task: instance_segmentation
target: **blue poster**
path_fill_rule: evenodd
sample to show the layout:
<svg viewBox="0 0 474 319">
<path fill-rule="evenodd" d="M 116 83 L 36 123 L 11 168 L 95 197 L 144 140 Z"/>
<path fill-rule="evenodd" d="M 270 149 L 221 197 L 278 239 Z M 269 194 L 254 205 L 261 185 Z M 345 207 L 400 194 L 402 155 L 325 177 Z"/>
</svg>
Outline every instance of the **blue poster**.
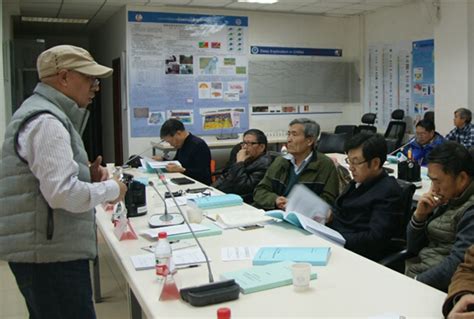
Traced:
<svg viewBox="0 0 474 319">
<path fill-rule="evenodd" d="M 129 108 L 132 137 L 158 137 L 161 126 L 166 119 L 176 118 L 182 121 L 188 130 L 198 135 L 216 135 L 222 133 L 241 133 L 249 127 L 248 100 L 248 61 L 247 56 L 248 18 L 237 16 L 222 16 L 152 12 L 129 11 L 127 28 Z"/>
<path fill-rule="evenodd" d="M 435 85 L 434 84 L 434 39 L 427 39 L 429 40 L 415 41 L 412 45 L 412 102 L 413 112 L 415 115 L 415 119 L 421 118 L 425 112 L 434 110 Z"/>
</svg>

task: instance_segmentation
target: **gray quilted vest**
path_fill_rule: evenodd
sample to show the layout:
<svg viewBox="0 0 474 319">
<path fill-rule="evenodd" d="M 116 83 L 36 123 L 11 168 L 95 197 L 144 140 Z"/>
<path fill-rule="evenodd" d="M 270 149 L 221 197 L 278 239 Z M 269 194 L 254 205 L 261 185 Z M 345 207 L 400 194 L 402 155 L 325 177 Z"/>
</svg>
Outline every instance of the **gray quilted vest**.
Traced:
<svg viewBox="0 0 474 319">
<path fill-rule="evenodd" d="M 38 263 L 67 261 L 95 258 L 97 252 L 95 219 L 94 210 L 78 213 L 74 213 L 61 209 L 51 209 L 39 190 L 39 182 L 28 168 L 28 164 L 17 154 L 18 133 L 27 121 L 41 114 L 48 113 L 56 117 L 64 126 L 69 133 L 74 160 L 79 166 L 78 180 L 90 182 L 90 174 L 88 166 L 88 158 L 81 137 L 88 118 L 88 111 L 79 108 L 75 102 L 50 86 L 40 82 L 36 87 L 32 96 L 26 100 L 13 116 L 11 121 L 7 127 L 0 162 L 0 259 L 12 262 L 25 262 Z"/>
</svg>

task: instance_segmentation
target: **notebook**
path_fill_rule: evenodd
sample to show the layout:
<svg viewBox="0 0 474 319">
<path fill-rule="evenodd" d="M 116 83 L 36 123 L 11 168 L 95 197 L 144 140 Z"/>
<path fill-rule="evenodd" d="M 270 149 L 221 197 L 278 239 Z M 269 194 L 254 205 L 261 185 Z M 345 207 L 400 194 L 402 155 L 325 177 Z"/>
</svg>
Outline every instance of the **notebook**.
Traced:
<svg viewBox="0 0 474 319">
<path fill-rule="evenodd" d="M 247 294 L 260 291 L 279 287 L 292 284 L 292 275 L 291 266 L 294 262 L 288 261 L 281 262 L 260 266 L 256 266 L 246 269 L 231 272 L 227 272 L 220 275 L 220 280 L 234 279 L 239 284 L 242 293 Z M 312 280 L 317 278 L 316 272 L 312 271 L 310 277 Z"/>
<path fill-rule="evenodd" d="M 188 200 L 188 205 L 195 206 L 204 209 L 220 208 L 225 207 L 231 206 L 242 205 L 244 200 L 238 195 L 234 194 L 227 194 L 225 195 L 209 196 L 194 198 Z"/>
<path fill-rule="evenodd" d="M 258 250 L 253 259 L 253 265 L 264 265 L 266 264 L 284 261 L 303 262 L 309 263 L 314 266 L 326 266 L 330 255 L 330 247 L 263 247 Z"/>
</svg>

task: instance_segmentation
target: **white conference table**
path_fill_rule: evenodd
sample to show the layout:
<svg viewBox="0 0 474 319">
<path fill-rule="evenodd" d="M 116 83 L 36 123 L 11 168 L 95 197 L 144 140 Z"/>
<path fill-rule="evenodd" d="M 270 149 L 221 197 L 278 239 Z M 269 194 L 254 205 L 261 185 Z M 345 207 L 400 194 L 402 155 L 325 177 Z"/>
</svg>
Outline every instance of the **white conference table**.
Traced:
<svg viewBox="0 0 474 319">
<path fill-rule="evenodd" d="M 413 196 L 413 200 L 417 201 L 423 194 L 428 192 L 431 186 L 431 182 L 427 174 L 427 167 L 421 167 L 421 188 L 417 188 Z M 345 167 L 345 168 L 349 169 L 348 164 L 343 160 L 348 156 L 344 154 L 335 153 L 325 154 L 330 157 L 337 159 L 338 163 Z M 390 163 L 386 162 L 383 166 L 393 170 L 394 172 L 389 174 L 396 178 L 398 175 L 398 168 L 397 164 Z"/>
<path fill-rule="evenodd" d="M 153 270 L 135 271 L 129 256 L 145 253 L 141 248 L 153 243 L 139 235 L 138 240 L 118 241 L 113 232 L 110 214 L 99 207 L 97 211 L 97 223 L 101 232 L 130 288 L 131 318 L 141 318 L 141 309 L 148 318 L 215 318 L 217 309 L 224 306 L 232 308 L 232 318 L 302 318 L 306 317 L 333 318 L 364 318 L 389 314 L 411 318 L 442 318 L 441 307 L 446 294 L 389 269 L 318 237 L 284 223 L 271 223 L 263 228 L 249 231 L 241 231 L 237 229 L 223 230 L 222 235 L 199 238 L 211 261 L 212 270 L 216 281 L 221 273 L 251 267 L 251 260 L 243 261 L 222 262 L 221 257 L 221 247 L 277 245 L 304 246 L 330 246 L 332 251 L 328 265 L 323 267 L 312 267 L 317 273 L 318 279 L 311 281 L 311 288 L 304 292 L 294 292 L 292 285 L 245 295 L 241 294 L 239 300 L 203 307 L 193 307 L 181 300 L 159 302 L 160 285 Z M 179 287 L 187 287 L 207 283 L 208 276 L 205 264 L 195 268 L 181 269 L 175 277 Z M 147 187 L 148 215 L 130 219 L 136 233 L 148 228 L 147 221 L 150 214 L 163 212 L 163 204 L 151 188 Z M 182 188 L 196 188 L 204 185 L 196 184 L 180 186 L 171 185 L 173 191 Z M 234 211 L 241 206 L 236 206 L 220 209 L 224 211 Z M 164 193 L 165 187 L 160 185 L 157 190 Z M 149 175 L 151 180 L 159 184 L 153 175 Z M 175 177 L 180 174 L 167 174 L 168 177 Z M 212 222 L 206 219 L 203 224 Z"/>
</svg>

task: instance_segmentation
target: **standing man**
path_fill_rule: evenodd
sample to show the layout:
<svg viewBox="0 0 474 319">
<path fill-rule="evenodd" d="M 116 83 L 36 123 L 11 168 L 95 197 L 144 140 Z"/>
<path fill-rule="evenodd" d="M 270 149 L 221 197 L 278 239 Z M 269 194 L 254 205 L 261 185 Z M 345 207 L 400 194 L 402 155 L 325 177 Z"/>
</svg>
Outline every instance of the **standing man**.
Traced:
<svg viewBox="0 0 474 319">
<path fill-rule="evenodd" d="M 408 156 L 408 152 L 411 148 L 412 155 L 412 159 L 420 164 L 420 165 L 425 166 L 427 165 L 427 157 L 430 152 L 437 146 L 445 142 L 444 138 L 440 134 L 435 131 L 435 126 L 433 122 L 427 119 L 424 119 L 419 121 L 416 125 L 416 138 L 411 140 L 411 142 L 403 148 L 402 153 L 406 156 Z"/>
<path fill-rule="evenodd" d="M 474 243 L 474 161 L 466 148 L 457 143 L 448 141 L 435 148 L 428 156 L 428 175 L 431 180 L 431 189 L 418 200 L 417 207 L 407 227 L 407 251 L 417 257 L 407 260 L 405 274 L 442 291 L 447 291 L 451 279 L 457 267 L 462 261 L 467 248 Z"/>
<path fill-rule="evenodd" d="M 457 142 L 462 145 L 469 149 L 470 147 L 474 146 L 474 127 L 471 123 L 472 118 L 472 114 L 470 110 L 466 108 L 460 108 L 455 111 L 454 115 L 455 115 L 453 122 L 454 122 L 455 128 L 446 135 L 446 139 Z"/>
<path fill-rule="evenodd" d="M 338 194 L 338 178 L 335 166 L 332 160 L 324 154 L 320 153 L 315 150 L 315 144 L 319 135 L 320 129 L 319 125 L 315 121 L 305 118 L 301 118 L 290 121 L 287 142 L 288 154 L 282 157 L 279 157 L 274 160 L 261 182 L 256 187 L 254 193 L 254 204 L 258 207 L 268 210 L 275 209 L 275 208 L 284 210 L 288 201 L 287 197 L 294 185 L 298 183 L 306 186 L 315 193 L 331 205 L 333 204 L 335 199 Z"/>
<path fill-rule="evenodd" d="M 185 129 L 183 123 L 176 119 L 172 118 L 165 121 L 160 130 L 160 138 L 167 142 L 177 150 L 174 160 L 180 161 L 182 167 L 174 164 L 168 164 L 166 168 L 168 172 L 177 172 L 182 173 L 198 181 L 207 185 L 211 185 L 211 176 L 210 167 L 211 155 L 210 150 L 205 141 L 198 137 L 193 135 Z M 155 159 L 160 159 L 162 158 L 155 157 Z"/>
<path fill-rule="evenodd" d="M 236 154 L 234 161 L 223 173 L 212 186 L 226 193 L 234 193 L 242 196 L 245 202 L 249 204 L 253 202 L 253 191 L 265 174 L 271 163 L 271 158 L 266 154 L 267 144 L 267 139 L 265 135 L 261 130 L 255 129 L 250 129 L 245 132 L 243 136 L 243 141 L 241 144 L 241 148 Z"/>
<path fill-rule="evenodd" d="M 101 166 L 101 155 L 90 165 L 81 137 L 89 116 L 87 109 L 99 88 L 99 78 L 110 76 L 113 69 L 97 64 L 87 50 L 69 45 L 60 45 L 44 51 L 37 59 L 37 70 L 41 82 L 36 87 L 32 96 L 25 101 L 15 113 L 6 130 L 0 166 L 0 259 L 8 261 L 28 308 L 31 318 L 95 318 L 88 260 L 96 258 L 97 244 L 94 208 L 98 204 L 123 200 L 127 187 L 118 180 L 107 180 L 107 170 Z"/>
<path fill-rule="evenodd" d="M 384 251 L 388 245 L 390 240 L 401 229 L 400 220 L 403 213 L 400 208 L 401 200 L 401 189 L 394 177 L 388 176 L 383 167 L 387 153 L 387 147 L 384 137 L 379 134 L 359 133 L 346 142 L 344 147 L 347 155 L 346 161 L 352 174 L 353 178 L 342 194 L 336 199 L 332 215 L 328 218 L 333 220 L 327 225 L 340 232 L 346 240 L 345 248 L 375 261 L 380 260 L 384 255 Z"/>
</svg>

